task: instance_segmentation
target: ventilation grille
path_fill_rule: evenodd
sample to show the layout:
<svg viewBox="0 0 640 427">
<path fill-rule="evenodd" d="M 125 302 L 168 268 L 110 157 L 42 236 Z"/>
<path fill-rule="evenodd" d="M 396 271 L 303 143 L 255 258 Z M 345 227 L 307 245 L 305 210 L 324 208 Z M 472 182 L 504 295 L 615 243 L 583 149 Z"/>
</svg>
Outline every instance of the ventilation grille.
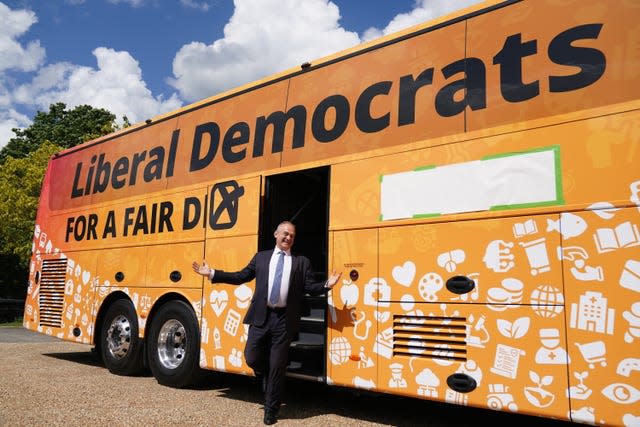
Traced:
<svg viewBox="0 0 640 427">
<path fill-rule="evenodd" d="M 429 359 L 440 359 L 462 361 L 467 361 L 466 334 L 466 317 L 407 316 L 400 316 L 394 315 L 393 324 L 393 354 Z"/>
<path fill-rule="evenodd" d="M 51 259 L 49 260 L 43 260 L 43 264 L 40 282 L 39 302 L 40 322 L 41 326 L 61 327 L 64 300 L 65 282 L 67 259 Z"/>
</svg>

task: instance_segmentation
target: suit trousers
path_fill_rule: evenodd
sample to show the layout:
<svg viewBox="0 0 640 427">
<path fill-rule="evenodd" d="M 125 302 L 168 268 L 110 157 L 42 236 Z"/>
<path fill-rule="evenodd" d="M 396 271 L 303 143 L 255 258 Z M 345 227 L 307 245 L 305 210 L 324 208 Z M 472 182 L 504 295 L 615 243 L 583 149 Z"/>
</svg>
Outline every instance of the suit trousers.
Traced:
<svg viewBox="0 0 640 427">
<path fill-rule="evenodd" d="M 288 336 L 286 328 L 286 308 L 271 309 L 267 308 L 267 318 L 263 326 L 250 326 L 244 353 L 246 362 L 254 371 L 257 377 L 263 377 L 265 381 L 265 410 L 277 412 L 280 406 L 284 389 L 289 348 L 291 340 Z"/>
</svg>

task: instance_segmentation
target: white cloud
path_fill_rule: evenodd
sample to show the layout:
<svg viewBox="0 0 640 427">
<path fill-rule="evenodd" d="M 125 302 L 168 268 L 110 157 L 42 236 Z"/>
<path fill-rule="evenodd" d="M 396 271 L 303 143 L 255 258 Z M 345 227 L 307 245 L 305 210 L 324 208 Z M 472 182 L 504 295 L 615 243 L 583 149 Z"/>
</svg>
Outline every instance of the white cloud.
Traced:
<svg viewBox="0 0 640 427">
<path fill-rule="evenodd" d="M 200 2 L 192 0 L 180 0 L 181 5 L 185 7 L 203 11 L 204 12 L 208 11 L 210 7 L 209 3 L 204 1 Z"/>
<path fill-rule="evenodd" d="M 142 6 L 145 1 L 146 0 L 107 0 L 111 3 L 115 4 L 124 3 L 129 4 L 133 7 L 138 7 Z"/>
<path fill-rule="evenodd" d="M 170 84 L 180 91 L 182 97 L 191 101 L 202 99 L 225 90 L 357 44 L 361 41 L 356 33 L 347 31 L 339 25 L 339 9 L 335 4 L 326 0 L 234 0 L 235 12 L 224 29 L 224 37 L 210 44 L 193 42 L 183 46 L 176 54 L 173 63 L 174 78 L 169 80 Z"/>
<path fill-rule="evenodd" d="M 363 41 L 367 41 L 376 38 L 396 32 L 409 27 L 444 15 L 480 2 L 483 0 L 448 0 L 444 1 L 428 0 L 416 0 L 414 4 L 414 9 L 407 13 L 402 13 L 395 16 L 383 30 L 373 27 L 366 30 L 363 35 Z"/>
<path fill-rule="evenodd" d="M 142 78 L 142 72 L 137 61 L 127 51 L 116 51 L 110 48 L 100 47 L 92 52 L 97 60 L 97 69 L 65 63 L 52 64 L 42 68 L 30 84 L 18 87 L 15 93 L 16 101 L 26 103 L 30 98 L 38 107 L 46 108 L 53 102 L 64 102 L 69 109 L 82 104 L 87 104 L 97 108 L 104 108 L 113 113 L 120 119 L 125 114 L 133 123 L 181 107 L 181 102 L 175 93 L 168 99 L 158 96 L 154 97 Z"/>
<path fill-rule="evenodd" d="M 22 128 L 28 126 L 31 122 L 29 118 L 13 109 L 7 110 L 0 110 L 0 149 L 6 145 L 11 138 L 15 137 L 15 133 L 11 130 L 14 128 Z"/>
<path fill-rule="evenodd" d="M 45 50 L 40 45 L 39 41 L 31 41 L 24 47 L 16 40 L 21 36 L 35 23 L 38 22 L 34 12 L 26 10 L 11 10 L 4 3 L 0 3 L 0 48 L 0 73 L 11 69 L 21 71 L 32 71 L 36 69 L 43 63 L 45 56 Z"/>
</svg>

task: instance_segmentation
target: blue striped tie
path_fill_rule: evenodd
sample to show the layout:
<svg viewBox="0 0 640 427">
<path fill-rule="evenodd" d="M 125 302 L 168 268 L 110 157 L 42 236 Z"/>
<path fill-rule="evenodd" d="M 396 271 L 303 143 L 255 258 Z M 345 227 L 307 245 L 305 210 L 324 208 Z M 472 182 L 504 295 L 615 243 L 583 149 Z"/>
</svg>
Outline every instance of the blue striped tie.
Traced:
<svg viewBox="0 0 640 427">
<path fill-rule="evenodd" d="M 280 296 L 280 292 L 283 272 L 284 260 L 284 254 L 285 254 L 282 250 L 279 254 L 279 258 L 277 262 L 274 278 L 272 289 L 269 300 L 270 304 L 274 306 L 279 302 Z"/>
</svg>

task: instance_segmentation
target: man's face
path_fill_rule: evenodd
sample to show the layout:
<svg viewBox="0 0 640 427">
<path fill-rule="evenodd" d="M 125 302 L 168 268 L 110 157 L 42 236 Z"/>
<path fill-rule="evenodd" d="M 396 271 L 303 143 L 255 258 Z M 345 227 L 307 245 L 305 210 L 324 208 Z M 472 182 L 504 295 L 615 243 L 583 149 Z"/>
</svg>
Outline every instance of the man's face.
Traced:
<svg viewBox="0 0 640 427">
<path fill-rule="evenodd" d="M 284 223 L 280 225 L 274 234 L 276 241 L 276 246 L 281 250 L 286 251 L 290 250 L 294 243 L 295 235 L 295 227 L 291 224 Z"/>
</svg>

